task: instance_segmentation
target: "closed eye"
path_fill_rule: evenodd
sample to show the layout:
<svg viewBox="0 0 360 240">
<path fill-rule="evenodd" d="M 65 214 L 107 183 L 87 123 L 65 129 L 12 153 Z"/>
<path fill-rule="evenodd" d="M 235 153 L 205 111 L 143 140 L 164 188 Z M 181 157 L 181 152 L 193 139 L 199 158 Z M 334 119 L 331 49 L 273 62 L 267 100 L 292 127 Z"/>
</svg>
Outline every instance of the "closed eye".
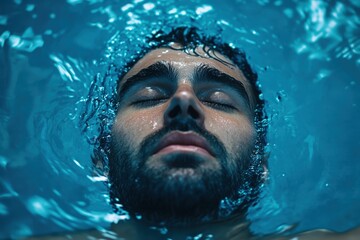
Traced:
<svg viewBox="0 0 360 240">
<path fill-rule="evenodd" d="M 135 106 L 136 107 L 141 108 L 152 107 L 163 103 L 167 101 L 169 99 L 167 98 L 151 98 L 147 99 L 142 99 L 134 101 L 131 105 Z"/>
<path fill-rule="evenodd" d="M 220 90 L 216 89 L 207 89 L 209 90 L 202 91 L 199 95 L 199 100 L 205 105 L 214 109 L 228 112 L 232 112 L 236 110 L 237 110 L 236 105 L 234 105 L 234 100 L 226 93 Z"/>
<path fill-rule="evenodd" d="M 203 104 L 209 107 L 214 108 L 214 109 L 223 111 L 230 112 L 237 110 L 235 107 L 229 104 L 217 102 L 209 101 L 202 101 Z"/>
<path fill-rule="evenodd" d="M 148 86 L 141 89 L 132 96 L 130 101 L 130 105 L 140 108 L 156 106 L 164 102 L 169 99 L 169 94 L 167 90 L 160 87 L 154 86 Z"/>
</svg>

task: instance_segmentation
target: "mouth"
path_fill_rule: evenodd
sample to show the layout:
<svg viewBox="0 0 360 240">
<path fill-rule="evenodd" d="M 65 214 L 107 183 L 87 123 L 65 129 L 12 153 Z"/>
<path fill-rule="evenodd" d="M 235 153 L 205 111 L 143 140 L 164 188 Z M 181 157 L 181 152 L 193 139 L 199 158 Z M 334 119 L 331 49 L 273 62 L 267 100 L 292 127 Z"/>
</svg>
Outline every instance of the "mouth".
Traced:
<svg viewBox="0 0 360 240">
<path fill-rule="evenodd" d="M 189 153 L 210 156 L 214 157 L 214 154 L 211 149 L 208 143 L 204 138 L 193 132 L 187 132 L 173 131 L 165 136 L 160 142 L 156 148 L 153 154 L 159 154 L 182 153 Z"/>
</svg>

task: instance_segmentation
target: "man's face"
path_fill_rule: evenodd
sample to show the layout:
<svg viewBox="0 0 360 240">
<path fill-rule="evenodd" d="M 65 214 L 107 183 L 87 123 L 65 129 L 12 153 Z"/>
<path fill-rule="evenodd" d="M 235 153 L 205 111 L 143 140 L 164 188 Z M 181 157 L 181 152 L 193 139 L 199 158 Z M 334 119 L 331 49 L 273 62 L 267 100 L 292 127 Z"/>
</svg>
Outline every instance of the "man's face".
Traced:
<svg viewBox="0 0 360 240">
<path fill-rule="evenodd" d="M 230 197 L 247 182 L 245 175 L 254 147 L 256 135 L 254 124 L 254 96 L 250 85 L 238 67 L 223 62 L 232 63 L 229 59 L 217 52 L 212 52 L 219 60 L 212 59 L 199 47 L 195 51 L 202 56 L 191 55 L 182 51 L 165 48 L 159 48 L 150 52 L 137 62 L 121 81 L 119 89 L 120 99 L 117 115 L 112 130 L 112 139 L 109 176 L 111 184 L 112 198 L 119 198 L 126 209 L 155 218 L 163 219 L 181 217 L 185 218 L 198 217 L 214 213 L 218 208 L 220 201 L 226 197 Z"/>
</svg>

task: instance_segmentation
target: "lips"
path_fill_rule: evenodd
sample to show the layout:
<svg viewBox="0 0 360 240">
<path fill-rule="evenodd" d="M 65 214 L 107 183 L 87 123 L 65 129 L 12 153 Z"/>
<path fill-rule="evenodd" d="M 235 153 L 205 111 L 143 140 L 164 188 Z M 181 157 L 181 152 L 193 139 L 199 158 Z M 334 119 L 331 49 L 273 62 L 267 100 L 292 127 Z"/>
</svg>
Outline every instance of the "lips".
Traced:
<svg viewBox="0 0 360 240">
<path fill-rule="evenodd" d="M 191 152 L 214 156 L 214 155 L 208 143 L 204 138 L 193 132 L 187 132 L 173 131 L 165 136 L 160 142 L 155 150 L 155 154 L 163 153 L 180 152 Z"/>
</svg>

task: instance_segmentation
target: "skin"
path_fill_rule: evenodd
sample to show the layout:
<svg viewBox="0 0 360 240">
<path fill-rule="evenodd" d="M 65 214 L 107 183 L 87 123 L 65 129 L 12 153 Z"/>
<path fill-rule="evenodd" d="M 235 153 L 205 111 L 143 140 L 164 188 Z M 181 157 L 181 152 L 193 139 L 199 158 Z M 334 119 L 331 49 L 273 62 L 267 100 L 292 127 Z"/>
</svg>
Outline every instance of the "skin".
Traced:
<svg viewBox="0 0 360 240">
<path fill-rule="evenodd" d="M 244 151 L 242 146 L 253 145 L 255 140 L 256 134 L 253 120 L 254 108 L 254 99 L 250 85 L 239 68 L 233 65 L 226 65 L 207 56 L 200 48 L 196 51 L 203 57 L 192 56 L 182 51 L 173 50 L 168 48 L 159 48 L 150 52 L 141 59 L 135 65 L 124 77 L 120 85 L 120 90 L 128 79 L 156 62 L 161 61 L 172 65 L 178 73 L 176 91 L 165 101 L 150 107 L 138 108 L 132 106 L 131 103 L 137 100 L 138 96 L 149 94 L 152 89 L 141 88 L 141 90 L 135 91 L 133 95 L 122 102 L 117 114 L 115 122 L 112 129 L 113 133 L 120 135 L 136 149 L 138 149 L 142 140 L 146 137 L 164 127 L 169 122 L 167 114 L 172 106 L 173 99 L 179 99 L 181 104 L 190 99 L 191 103 L 200 116 L 196 122 L 200 127 L 205 129 L 217 137 L 224 145 L 229 154 L 234 155 L 238 152 Z M 243 84 L 250 99 L 249 107 L 245 104 L 243 99 L 232 91 L 225 90 L 223 94 L 221 91 L 214 90 L 213 96 L 217 95 L 234 105 L 235 111 L 228 112 L 214 108 L 199 99 L 200 93 L 213 87 L 202 83 L 201 90 L 194 86 L 192 76 L 196 67 L 205 64 L 222 72 L 232 77 Z M 202 155 L 208 159 L 204 164 L 203 168 L 219 168 L 218 163 L 214 157 L 201 153 L 201 149 L 190 147 L 183 147 L 175 146 L 171 149 L 166 151 L 167 154 L 178 152 L 191 152 Z M 155 156 L 149 162 L 150 167 L 158 167 L 162 164 L 160 159 L 163 154 L 160 153 Z M 194 174 L 179 168 L 171 173 L 175 175 Z M 231 61 L 217 52 L 217 56 L 231 64 Z"/>
</svg>

